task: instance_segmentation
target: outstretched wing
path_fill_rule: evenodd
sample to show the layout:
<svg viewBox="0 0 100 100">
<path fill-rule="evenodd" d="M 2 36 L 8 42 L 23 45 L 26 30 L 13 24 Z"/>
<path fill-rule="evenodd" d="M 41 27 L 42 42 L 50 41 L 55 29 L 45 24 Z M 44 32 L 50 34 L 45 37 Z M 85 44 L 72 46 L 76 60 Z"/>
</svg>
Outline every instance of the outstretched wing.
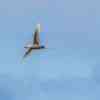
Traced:
<svg viewBox="0 0 100 100">
<path fill-rule="evenodd" d="M 37 31 L 36 29 L 34 35 L 33 40 L 34 38 L 33 43 L 34 45 L 38 45 L 39 46 L 40 45 L 40 41 L 38 29 Z"/>
<path fill-rule="evenodd" d="M 24 58 L 30 54 L 32 50 L 32 48 L 29 48 L 24 55 Z"/>
</svg>

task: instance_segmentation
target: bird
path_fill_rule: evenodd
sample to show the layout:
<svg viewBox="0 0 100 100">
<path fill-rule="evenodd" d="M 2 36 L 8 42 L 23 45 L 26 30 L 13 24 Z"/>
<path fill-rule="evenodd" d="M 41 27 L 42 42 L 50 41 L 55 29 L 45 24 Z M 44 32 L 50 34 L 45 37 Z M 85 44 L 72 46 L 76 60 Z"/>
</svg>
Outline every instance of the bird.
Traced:
<svg viewBox="0 0 100 100">
<path fill-rule="evenodd" d="M 30 54 L 33 50 L 38 50 L 47 48 L 44 46 L 46 45 L 41 45 L 40 43 L 40 39 L 39 35 L 41 31 L 41 27 L 39 23 L 38 25 L 37 23 L 35 31 L 33 33 L 33 40 L 31 45 L 28 45 L 23 48 L 26 48 L 27 50 L 24 55 L 24 58 Z"/>
</svg>

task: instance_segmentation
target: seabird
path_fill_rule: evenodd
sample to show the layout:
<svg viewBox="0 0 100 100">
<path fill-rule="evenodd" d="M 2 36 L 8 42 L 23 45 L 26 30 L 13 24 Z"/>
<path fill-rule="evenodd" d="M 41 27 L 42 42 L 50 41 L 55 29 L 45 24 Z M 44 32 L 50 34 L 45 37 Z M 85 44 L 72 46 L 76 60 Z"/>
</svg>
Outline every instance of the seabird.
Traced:
<svg viewBox="0 0 100 100">
<path fill-rule="evenodd" d="M 41 49 L 45 49 L 45 46 L 40 44 L 40 37 L 39 37 L 41 26 L 40 28 L 40 24 L 37 24 L 35 31 L 33 34 L 33 40 L 32 45 L 28 45 L 24 47 L 24 48 L 28 49 L 24 55 L 24 57 L 25 57 L 31 53 L 31 51 L 35 49 L 36 50 Z"/>
</svg>

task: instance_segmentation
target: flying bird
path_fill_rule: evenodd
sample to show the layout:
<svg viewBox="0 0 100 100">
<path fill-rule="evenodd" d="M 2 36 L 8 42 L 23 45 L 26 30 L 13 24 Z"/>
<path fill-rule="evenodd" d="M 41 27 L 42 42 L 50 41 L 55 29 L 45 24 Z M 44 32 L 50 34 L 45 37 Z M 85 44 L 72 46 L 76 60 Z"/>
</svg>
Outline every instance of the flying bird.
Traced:
<svg viewBox="0 0 100 100">
<path fill-rule="evenodd" d="M 26 48 L 27 50 L 24 55 L 24 57 L 25 57 L 31 53 L 33 49 L 34 50 L 45 49 L 45 46 L 40 44 L 40 36 L 39 38 L 40 30 L 40 24 L 37 24 L 35 31 L 33 34 L 33 40 L 31 45 L 28 45 L 23 48 Z"/>
</svg>

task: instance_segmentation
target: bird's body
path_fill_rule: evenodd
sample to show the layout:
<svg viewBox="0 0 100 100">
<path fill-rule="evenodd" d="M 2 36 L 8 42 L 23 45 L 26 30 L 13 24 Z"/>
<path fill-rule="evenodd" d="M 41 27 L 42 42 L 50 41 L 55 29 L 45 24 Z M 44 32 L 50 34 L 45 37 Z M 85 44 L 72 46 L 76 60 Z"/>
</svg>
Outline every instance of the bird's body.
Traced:
<svg viewBox="0 0 100 100">
<path fill-rule="evenodd" d="M 28 45 L 24 47 L 24 48 L 28 49 L 24 56 L 25 57 L 30 54 L 32 50 L 36 50 L 45 49 L 45 46 L 44 45 L 40 45 L 40 39 L 39 35 L 40 31 L 40 24 L 37 24 L 36 30 L 35 31 L 33 35 L 33 40 L 32 45 Z"/>
<path fill-rule="evenodd" d="M 23 47 L 28 49 L 30 48 L 33 49 L 44 49 L 46 47 L 44 46 L 31 46 L 29 47 Z"/>
</svg>

